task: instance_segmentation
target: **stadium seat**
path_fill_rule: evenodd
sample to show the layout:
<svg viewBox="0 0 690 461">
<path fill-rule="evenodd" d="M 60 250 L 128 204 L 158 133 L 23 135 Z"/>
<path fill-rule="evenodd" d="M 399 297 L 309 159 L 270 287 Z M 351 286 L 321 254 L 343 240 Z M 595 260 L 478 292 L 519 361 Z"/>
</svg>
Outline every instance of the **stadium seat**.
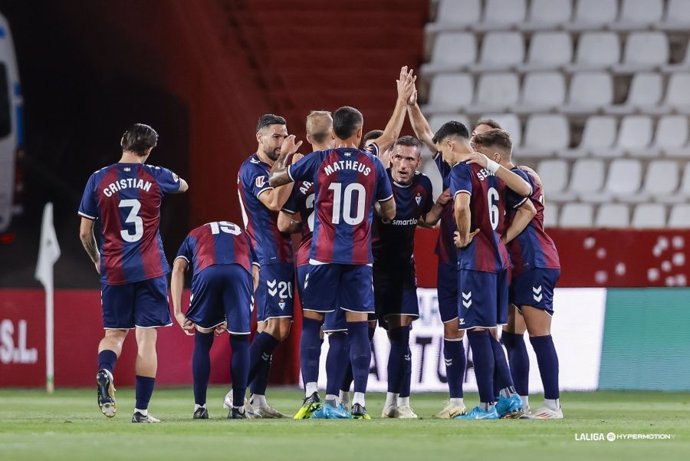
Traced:
<svg viewBox="0 0 690 461">
<path fill-rule="evenodd" d="M 573 17 L 573 21 L 565 27 L 570 30 L 593 30 L 602 28 L 605 24 L 614 22 L 618 14 L 618 0 L 577 0 Z"/>
<path fill-rule="evenodd" d="M 652 146 L 652 141 L 654 130 L 653 121 L 651 117 L 644 115 L 634 115 L 624 117 L 621 124 L 616 144 L 616 147 L 623 150 L 629 155 L 635 157 L 655 157 L 660 154 L 660 150 Z"/>
<path fill-rule="evenodd" d="M 681 157 L 690 157 L 690 150 L 686 145 L 689 133 L 689 123 L 688 116 L 678 115 L 668 115 L 660 118 L 657 124 L 657 128 L 655 133 L 654 146 L 662 150 L 664 155 L 672 157 L 680 156 Z"/>
<path fill-rule="evenodd" d="M 666 210 L 665 205 L 653 203 L 644 203 L 636 205 L 634 210 L 631 225 L 634 228 L 640 229 L 661 228 L 666 227 Z"/>
<path fill-rule="evenodd" d="M 544 195 L 548 201 L 552 201 L 561 202 L 573 200 L 575 198 L 574 194 L 566 192 L 566 189 L 568 184 L 569 168 L 567 161 L 560 159 L 549 159 L 541 161 L 538 165 L 537 172 L 542 179 L 543 185 Z"/>
<path fill-rule="evenodd" d="M 436 36 L 429 63 L 422 65 L 420 72 L 429 75 L 440 72 L 459 71 L 475 63 L 477 56 L 476 36 L 474 33 L 460 32 L 442 32 Z"/>
<path fill-rule="evenodd" d="M 680 169 L 677 161 L 667 160 L 653 160 L 648 165 L 647 170 L 642 191 L 649 196 L 654 198 L 655 201 L 666 203 L 675 202 L 684 198 L 675 194 L 679 184 Z"/>
<path fill-rule="evenodd" d="M 561 112 L 572 114 L 589 114 L 611 105 L 613 98 L 613 83 L 611 75 L 606 72 L 584 72 L 574 74 L 571 80 L 568 95 L 568 101 L 566 106 L 560 108 Z"/>
<path fill-rule="evenodd" d="M 606 172 L 604 161 L 599 159 L 579 159 L 574 162 L 572 169 L 569 191 L 574 193 L 581 197 L 590 197 L 600 192 L 603 186 Z"/>
<path fill-rule="evenodd" d="M 428 119 L 429 124 L 434 132 L 438 130 L 443 124 L 449 121 L 454 120 L 463 123 L 469 129 L 471 129 L 468 118 L 464 115 L 456 113 L 438 113 L 430 116 Z"/>
<path fill-rule="evenodd" d="M 634 32 L 628 35 L 625 44 L 622 63 L 614 66 L 614 70 L 618 72 L 629 73 L 647 70 L 663 66 L 668 64 L 670 51 L 668 39 L 665 33 L 661 32 L 645 32 Z"/>
<path fill-rule="evenodd" d="M 570 129 L 568 121 L 565 116 L 554 114 L 534 114 L 528 118 L 526 124 L 523 145 L 515 151 L 516 155 L 522 157 L 547 157 L 555 155 L 557 151 L 567 148 L 569 144 Z"/>
<path fill-rule="evenodd" d="M 668 223 L 668 227 L 673 228 L 682 228 L 686 229 L 690 228 L 690 204 L 675 204 L 671 209 Z"/>
<path fill-rule="evenodd" d="M 505 30 L 524 22 L 526 14 L 526 0 L 485 0 L 484 11 L 482 21 L 477 23 L 472 26 L 474 30 L 480 31 L 501 30 Z"/>
<path fill-rule="evenodd" d="M 665 107 L 686 113 L 690 111 L 690 73 L 684 72 L 682 73 L 674 73 L 670 76 L 665 97 L 663 103 Z"/>
<path fill-rule="evenodd" d="M 485 114 L 480 117 L 482 119 L 486 118 L 494 120 L 500 124 L 502 128 L 510 134 L 514 150 L 521 145 L 522 137 L 522 128 L 520 120 L 516 114 L 508 113 L 498 113 L 496 114 Z"/>
<path fill-rule="evenodd" d="M 523 30 L 543 30 L 554 29 L 559 25 L 567 23 L 570 21 L 572 13 L 572 0 L 531 0 L 527 17 L 527 21 L 519 26 Z"/>
<path fill-rule="evenodd" d="M 610 28 L 616 30 L 633 30 L 645 28 L 659 21 L 662 17 L 664 9 L 663 0 L 623 0 L 619 17 L 616 22 L 609 25 Z"/>
<path fill-rule="evenodd" d="M 544 227 L 549 228 L 558 226 L 558 219 L 559 209 L 558 205 L 548 202 L 544 205 L 544 222 L 543 220 Z"/>
<path fill-rule="evenodd" d="M 573 47 L 571 33 L 563 32 L 546 31 L 548 32 L 538 32 L 533 35 L 530 42 L 527 59 L 525 63 L 517 67 L 521 71 L 527 71 L 550 70 L 559 68 L 568 64 L 572 61 L 573 53 Z"/>
<path fill-rule="evenodd" d="M 605 203 L 600 205 L 597 211 L 594 223 L 595 227 L 610 228 L 624 228 L 629 226 L 630 218 L 630 213 L 628 205 L 624 204 L 619 204 Z"/>
<path fill-rule="evenodd" d="M 592 227 L 593 221 L 593 207 L 591 204 L 581 203 L 568 203 L 563 205 L 560 211 L 559 226 L 567 228 L 587 228 Z"/>
<path fill-rule="evenodd" d="M 586 120 L 581 139 L 579 145 L 574 149 L 565 150 L 559 153 L 563 157 L 580 158 L 590 154 L 605 157 L 613 157 L 621 154 L 621 151 L 613 148 L 617 132 L 617 121 L 615 117 L 611 116 L 591 116 Z"/>
<path fill-rule="evenodd" d="M 484 37 L 481 46 L 479 61 L 476 65 L 472 66 L 472 70 L 476 72 L 481 72 L 501 70 L 507 70 L 523 63 L 525 56 L 525 48 L 523 35 L 518 32 L 488 32 Z"/>
<path fill-rule="evenodd" d="M 481 15 L 481 0 L 438 0 L 437 14 L 435 22 L 428 23 L 426 27 L 427 32 L 433 33 L 448 30 L 464 29 L 479 22 Z"/>
<path fill-rule="evenodd" d="M 621 54 L 621 47 L 618 33 L 597 31 L 595 32 L 586 32 L 580 35 L 577 45 L 574 63 L 565 67 L 570 71 L 598 70 L 611 67 L 619 63 Z"/>
<path fill-rule="evenodd" d="M 668 0 L 668 4 L 666 10 L 663 20 L 656 23 L 654 28 L 671 31 L 681 31 L 686 32 L 690 23 L 690 3 L 686 0 Z"/>
<path fill-rule="evenodd" d="M 595 200 L 601 203 L 611 201 L 605 196 L 609 195 L 619 201 L 636 203 L 647 200 L 640 192 L 642 178 L 642 166 L 640 161 L 632 159 L 617 159 L 612 161 L 610 165 L 606 182 L 604 188 L 604 193 L 600 194 Z"/>
<path fill-rule="evenodd" d="M 503 111 L 517 103 L 519 95 L 519 85 L 518 76 L 514 73 L 508 71 L 503 73 L 486 73 L 479 76 L 478 86 L 476 99 L 473 105 L 470 109 L 473 113 L 496 112 Z"/>
<path fill-rule="evenodd" d="M 683 200 L 687 201 L 690 200 L 690 162 L 684 164 L 682 178 L 677 192 L 675 195 L 677 200 Z"/>
<path fill-rule="evenodd" d="M 639 111 L 652 114 L 661 114 L 667 110 L 658 106 L 663 94 L 663 79 L 661 74 L 650 72 L 638 72 L 633 75 L 627 98 L 623 104 L 610 106 L 606 110 L 607 113 L 616 114 L 630 114 Z"/>
<path fill-rule="evenodd" d="M 436 112 L 449 113 L 458 112 L 463 108 L 471 104 L 474 91 L 473 79 L 471 75 L 467 74 L 458 73 L 456 74 L 440 74 L 433 77 L 430 88 L 429 95 L 429 104 L 422 109 L 426 113 L 438 113 Z"/>
<path fill-rule="evenodd" d="M 549 72 L 537 72 L 529 73 L 524 77 L 521 95 L 520 102 L 511 109 L 516 112 L 528 114 L 536 112 L 545 112 L 553 110 L 561 106 L 565 102 L 566 88 L 564 76 L 559 72 L 551 71 Z"/>
</svg>

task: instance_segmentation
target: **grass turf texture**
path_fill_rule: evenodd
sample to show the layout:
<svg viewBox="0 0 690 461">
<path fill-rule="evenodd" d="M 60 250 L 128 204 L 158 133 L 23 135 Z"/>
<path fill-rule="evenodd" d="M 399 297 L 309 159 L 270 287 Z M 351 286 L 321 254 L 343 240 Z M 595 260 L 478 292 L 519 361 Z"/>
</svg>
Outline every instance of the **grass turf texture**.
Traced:
<svg viewBox="0 0 690 461">
<path fill-rule="evenodd" d="M 272 460 L 416 460 L 501 458 L 538 460 L 623 459 L 686 459 L 690 450 L 690 393 L 621 392 L 565 393 L 562 398 L 566 419 L 559 421 L 512 420 L 480 421 L 433 420 L 429 417 L 442 407 L 445 396 L 441 394 L 420 394 L 411 396 L 413 407 L 423 420 L 394 420 L 378 418 L 382 409 L 383 394 L 368 395 L 368 410 L 374 419 L 370 421 L 264 420 L 229 421 L 221 405 L 225 389 L 216 387 L 208 390 L 210 421 L 192 421 L 193 401 L 191 389 L 156 389 L 150 407 L 151 413 L 164 422 L 157 425 L 137 425 L 130 422 L 133 403 L 133 389 L 117 390 L 118 414 L 111 420 L 103 416 L 97 406 L 95 389 L 59 389 L 51 397 L 40 391 L 0 389 L 0 459 L 10 461 L 33 460 L 126 460 L 135 459 Z M 303 393 L 295 390 L 269 390 L 269 401 L 279 410 L 292 414 L 300 407 Z M 623 434 L 672 434 L 672 440 L 627 440 L 605 441 L 608 432 Z M 575 440 L 593 434 L 603 434 L 604 441 Z M 466 395 L 466 403 L 477 404 L 477 395 Z M 541 405 L 541 396 L 535 396 L 530 404 L 534 407 Z"/>
</svg>

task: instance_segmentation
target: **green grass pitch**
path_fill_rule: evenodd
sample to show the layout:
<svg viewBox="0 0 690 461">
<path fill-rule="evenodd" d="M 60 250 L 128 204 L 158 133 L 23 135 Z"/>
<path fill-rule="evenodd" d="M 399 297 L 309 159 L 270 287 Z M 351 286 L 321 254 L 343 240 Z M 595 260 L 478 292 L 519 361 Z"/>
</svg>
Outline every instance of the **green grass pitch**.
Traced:
<svg viewBox="0 0 690 461">
<path fill-rule="evenodd" d="M 419 394 L 412 397 L 413 407 L 423 420 L 384 420 L 379 418 L 383 402 L 382 394 L 369 394 L 367 407 L 374 419 L 370 421 L 260 420 L 229 421 L 221 405 L 224 389 L 216 387 L 209 390 L 210 421 L 191 420 L 193 405 L 191 389 L 157 389 L 149 409 L 164 422 L 157 425 L 137 425 L 130 423 L 133 398 L 133 389 L 117 390 L 118 414 L 114 419 L 106 419 L 97 408 L 95 389 L 58 389 L 52 397 L 35 390 L 0 390 L 0 459 L 7 461 L 38 460 L 217 460 L 325 460 L 428 461 L 444 459 L 515 459 L 559 461 L 604 459 L 653 460 L 688 459 L 690 452 L 690 393 L 621 392 L 567 393 L 561 396 L 566 419 L 558 421 L 503 420 L 497 421 L 476 421 L 434 420 L 429 417 L 441 408 L 444 398 L 443 394 Z M 269 401 L 281 411 L 294 413 L 300 406 L 302 395 L 298 390 L 269 390 Z M 610 431 L 616 434 L 670 434 L 671 440 L 605 440 Z M 477 395 L 469 394 L 465 401 L 476 405 Z M 534 396 L 532 406 L 541 405 L 541 396 Z"/>
</svg>

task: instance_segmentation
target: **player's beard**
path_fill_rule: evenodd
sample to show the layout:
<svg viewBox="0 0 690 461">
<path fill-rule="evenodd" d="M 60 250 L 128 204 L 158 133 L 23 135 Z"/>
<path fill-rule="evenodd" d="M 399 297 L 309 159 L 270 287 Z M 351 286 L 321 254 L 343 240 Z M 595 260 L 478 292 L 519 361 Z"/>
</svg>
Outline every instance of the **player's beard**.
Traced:
<svg viewBox="0 0 690 461">
<path fill-rule="evenodd" d="M 264 154 L 271 160 L 275 162 L 279 157 L 280 153 L 280 149 L 274 149 L 272 150 L 264 149 Z"/>
</svg>

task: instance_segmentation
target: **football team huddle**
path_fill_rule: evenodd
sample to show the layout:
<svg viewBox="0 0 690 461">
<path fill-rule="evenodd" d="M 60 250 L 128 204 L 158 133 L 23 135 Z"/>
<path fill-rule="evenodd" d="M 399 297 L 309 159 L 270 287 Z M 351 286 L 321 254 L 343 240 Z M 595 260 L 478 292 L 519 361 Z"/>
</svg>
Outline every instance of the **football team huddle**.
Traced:
<svg viewBox="0 0 690 461">
<path fill-rule="evenodd" d="M 513 164 L 511 136 L 492 119 L 480 119 L 471 131 L 462 123 L 448 120 L 434 134 L 417 103 L 416 75 L 405 66 L 396 81 L 397 100 L 385 129 L 364 132 L 364 116 L 351 106 L 308 114 L 306 124 L 307 154 L 297 153 L 303 143 L 289 134 L 285 118 L 270 113 L 260 116 L 256 130 L 257 150 L 242 163 L 236 179 L 243 226 L 227 221 L 211 222 L 191 230 L 179 248 L 172 269 L 170 297 L 176 322 L 194 341 L 192 364 L 195 419 L 209 419 L 206 397 L 211 367 L 210 351 L 215 337 L 228 333 L 232 353 L 230 363 L 232 387 L 223 401 L 232 419 L 285 417 L 267 402 L 266 391 L 273 350 L 289 336 L 292 325 L 294 284 L 301 300 L 302 320 L 299 361 L 306 396 L 294 419 L 370 419 L 365 402 L 375 328 L 385 328 L 390 344 L 387 371 L 387 389 L 382 418 L 418 418 L 410 404 L 411 370 L 410 329 L 419 316 L 413 251 L 415 228 L 439 226 L 437 297 L 443 328 L 443 350 L 450 400 L 434 417 L 447 419 L 564 418 L 559 402 L 558 359 L 551 335 L 554 289 L 560 274 L 558 252 L 543 227 L 544 196 L 540 177 L 530 168 Z M 159 231 L 161 201 L 164 194 L 186 192 L 188 184 L 168 169 L 145 164 L 159 137 L 149 125 L 135 124 L 121 136 L 121 161 L 94 172 L 88 180 L 79 209 L 80 238 L 101 279 L 104 336 L 99 345 L 97 381 L 98 405 L 105 416 L 114 417 L 116 408 L 113 372 L 129 329 L 134 329 L 137 345 L 134 423 L 160 422 L 148 410 L 157 371 L 156 328 L 172 325 L 168 299 L 167 264 Z M 544 389 L 544 406 L 529 411 L 529 359 L 523 334 L 527 332 L 534 350 Z M 465 332 L 471 350 L 480 403 L 469 410 L 463 401 L 463 382 L 467 365 L 464 343 Z M 425 148 L 430 149 L 444 183 L 435 200 L 430 179 L 419 171 Z M 323 338 L 328 337 L 325 396 L 321 397 L 317 383 Z M 192 269 L 190 306 L 183 312 L 182 299 L 185 273 Z M 399 136 L 407 116 L 416 136 Z M 257 329 L 250 344 L 252 308 L 256 309 Z M 302 238 L 294 254 L 291 233 Z"/>
</svg>

